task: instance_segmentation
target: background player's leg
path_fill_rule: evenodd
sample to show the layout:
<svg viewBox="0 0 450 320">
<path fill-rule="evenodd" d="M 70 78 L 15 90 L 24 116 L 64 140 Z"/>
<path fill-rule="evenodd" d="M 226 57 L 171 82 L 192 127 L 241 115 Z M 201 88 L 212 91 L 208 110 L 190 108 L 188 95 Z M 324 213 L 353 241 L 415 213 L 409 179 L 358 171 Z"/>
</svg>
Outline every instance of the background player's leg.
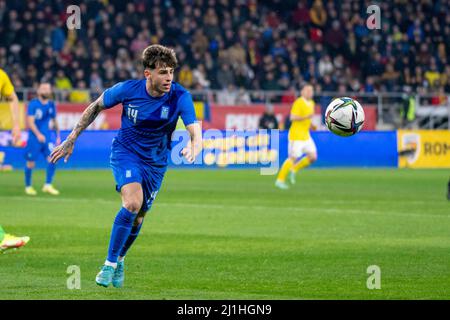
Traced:
<svg viewBox="0 0 450 320">
<path fill-rule="evenodd" d="M 51 185 L 53 180 L 56 168 L 56 165 L 54 163 L 50 162 L 48 162 L 46 173 L 46 184 Z"/>
<path fill-rule="evenodd" d="M 293 165 L 292 170 L 295 173 L 301 169 L 302 169 L 310 165 L 317 160 L 317 155 L 314 153 L 308 153 L 308 154 Z"/>
<path fill-rule="evenodd" d="M 33 170 L 35 166 L 35 162 L 31 161 L 27 161 L 25 169 L 25 186 L 27 187 L 31 187 L 32 185 L 32 170 Z"/>
<path fill-rule="evenodd" d="M 294 163 L 294 159 L 290 157 L 284 161 L 284 162 L 277 177 L 277 181 L 280 181 L 285 182 L 287 175 Z"/>
<path fill-rule="evenodd" d="M 52 195 L 59 195 L 60 192 L 55 188 L 53 187 L 52 183 L 54 176 L 56 168 L 56 165 L 50 161 L 50 153 L 53 148 L 53 144 L 51 143 L 46 143 L 48 144 L 44 144 L 44 146 L 42 150 L 41 151 L 44 156 L 47 160 L 46 181 L 42 189 L 43 193 L 48 193 Z"/>
<path fill-rule="evenodd" d="M 292 168 L 292 176 L 295 176 L 296 172 L 304 168 L 309 166 L 317 160 L 317 150 L 314 141 L 311 139 L 305 143 L 302 148 L 301 152 L 305 154 L 306 156 L 302 158 L 295 163 Z"/>
<path fill-rule="evenodd" d="M 32 171 L 35 166 L 35 162 L 33 161 L 27 161 L 26 164 L 24 171 L 25 175 L 25 193 L 28 195 L 36 195 L 37 193 L 32 186 Z"/>
<path fill-rule="evenodd" d="M 59 195 L 59 191 L 53 187 L 52 183 L 56 168 L 56 165 L 50 162 L 50 158 L 47 159 L 48 163 L 46 173 L 46 181 L 42 189 L 43 192 L 48 193 L 52 195 Z"/>
</svg>

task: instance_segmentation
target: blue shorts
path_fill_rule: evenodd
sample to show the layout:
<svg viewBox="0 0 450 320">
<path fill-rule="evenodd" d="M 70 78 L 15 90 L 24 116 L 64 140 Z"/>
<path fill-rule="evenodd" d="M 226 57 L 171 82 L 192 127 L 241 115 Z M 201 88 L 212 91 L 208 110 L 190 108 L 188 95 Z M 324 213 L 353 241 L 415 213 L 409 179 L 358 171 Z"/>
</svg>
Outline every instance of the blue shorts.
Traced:
<svg viewBox="0 0 450 320">
<path fill-rule="evenodd" d="M 110 163 L 116 183 L 116 191 L 119 192 L 124 185 L 135 182 L 140 183 L 143 190 L 143 203 L 140 211 L 147 212 L 150 208 L 159 190 L 165 173 L 167 168 L 166 164 L 160 166 L 154 165 L 150 165 L 141 160 L 138 156 L 118 144 L 113 142 L 110 160 Z"/>
<path fill-rule="evenodd" d="M 48 142 L 40 143 L 39 141 L 30 139 L 29 141 L 28 139 L 27 145 L 25 149 L 25 158 L 27 161 L 31 161 L 35 162 L 40 154 L 41 155 L 47 160 L 47 159 L 51 153 L 54 147 L 55 146 L 53 142 Z"/>
</svg>

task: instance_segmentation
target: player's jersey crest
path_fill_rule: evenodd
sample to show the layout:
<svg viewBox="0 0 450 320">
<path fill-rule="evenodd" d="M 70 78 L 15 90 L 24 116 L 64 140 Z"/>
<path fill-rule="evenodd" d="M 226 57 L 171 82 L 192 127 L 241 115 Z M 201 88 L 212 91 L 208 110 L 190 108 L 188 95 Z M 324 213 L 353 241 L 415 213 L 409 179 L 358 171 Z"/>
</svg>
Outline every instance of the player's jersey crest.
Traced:
<svg viewBox="0 0 450 320">
<path fill-rule="evenodd" d="M 169 107 L 167 106 L 162 106 L 161 110 L 161 114 L 160 118 L 163 119 L 168 119 L 169 115 Z"/>
</svg>

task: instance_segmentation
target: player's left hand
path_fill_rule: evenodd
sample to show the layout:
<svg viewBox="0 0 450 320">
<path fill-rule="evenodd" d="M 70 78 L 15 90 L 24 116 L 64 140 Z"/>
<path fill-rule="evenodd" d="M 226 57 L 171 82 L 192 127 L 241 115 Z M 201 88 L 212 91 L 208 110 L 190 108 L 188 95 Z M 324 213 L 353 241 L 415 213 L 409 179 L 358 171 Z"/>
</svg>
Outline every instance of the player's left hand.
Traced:
<svg viewBox="0 0 450 320">
<path fill-rule="evenodd" d="M 21 136 L 21 130 L 19 126 L 14 126 L 12 130 L 12 134 L 13 144 L 15 146 L 17 146 L 20 140 Z"/>
<path fill-rule="evenodd" d="M 193 154 L 191 148 L 186 148 L 188 147 L 184 148 L 183 148 L 181 152 L 181 155 L 185 157 L 188 161 L 188 162 L 192 163 L 194 160 Z"/>
<path fill-rule="evenodd" d="M 67 139 L 60 145 L 54 148 L 50 156 L 50 160 L 52 163 L 56 163 L 59 159 L 64 158 L 64 162 L 67 162 L 73 152 L 74 146 L 74 140 L 68 139 Z"/>
</svg>

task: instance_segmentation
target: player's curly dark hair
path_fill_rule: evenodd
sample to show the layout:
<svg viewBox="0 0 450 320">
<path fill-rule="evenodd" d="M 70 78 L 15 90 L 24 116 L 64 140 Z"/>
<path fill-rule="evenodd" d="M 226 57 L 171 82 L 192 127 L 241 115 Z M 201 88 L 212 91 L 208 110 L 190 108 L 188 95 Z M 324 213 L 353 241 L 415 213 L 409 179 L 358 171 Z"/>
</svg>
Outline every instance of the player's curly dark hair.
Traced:
<svg viewBox="0 0 450 320">
<path fill-rule="evenodd" d="M 156 44 L 148 46 L 144 51 L 142 55 L 143 65 L 145 69 L 154 69 L 158 67 L 165 67 L 176 68 L 178 65 L 178 63 L 175 52 L 173 49 L 161 45 Z"/>
</svg>

